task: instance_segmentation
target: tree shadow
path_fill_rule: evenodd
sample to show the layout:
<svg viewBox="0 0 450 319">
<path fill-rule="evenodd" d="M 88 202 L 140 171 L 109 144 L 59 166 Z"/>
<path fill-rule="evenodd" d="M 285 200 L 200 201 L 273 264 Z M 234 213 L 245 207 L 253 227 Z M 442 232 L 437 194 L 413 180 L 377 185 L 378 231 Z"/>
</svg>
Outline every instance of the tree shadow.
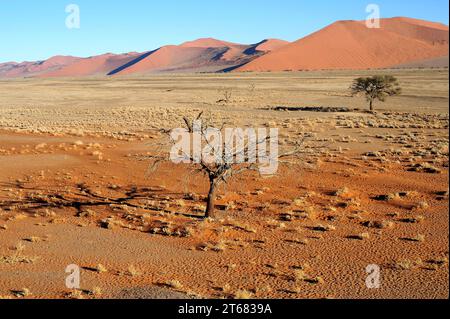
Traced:
<svg viewBox="0 0 450 319">
<path fill-rule="evenodd" d="M 74 191 L 50 191 L 47 189 L 32 187 L 28 187 L 22 182 L 15 183 L 4 183 L 0 184 L 3 188 L 15 188 L 26 192 L 25 195 L 17 199 L 5 200 L 0 200 L 0 209 L 7 211 L 13 211 L 17 209 L 28 214 L 34 214 L 36 210 L 43 209 L 74 208 L 80 215 L 85 209 L 96 207 L 103 207 L 120 206 L 138 209 L 145 211 L 162 211 L 161 209 L 154 206 L 135 203 L 140 200 L 161 201 L 170 195 L 174 200 L 186 198 L 184 193 L 171 192 L 164 189 L 132 186 L 120 189 L 123 195 L 111 196 L 106 196 L 96 193 L 84 183 L 76 184 Z M 204 219 L 204 215 L 199 215 L 188 213 L 163 210 L 166 213 L 196 219 Z"/>
</svg>

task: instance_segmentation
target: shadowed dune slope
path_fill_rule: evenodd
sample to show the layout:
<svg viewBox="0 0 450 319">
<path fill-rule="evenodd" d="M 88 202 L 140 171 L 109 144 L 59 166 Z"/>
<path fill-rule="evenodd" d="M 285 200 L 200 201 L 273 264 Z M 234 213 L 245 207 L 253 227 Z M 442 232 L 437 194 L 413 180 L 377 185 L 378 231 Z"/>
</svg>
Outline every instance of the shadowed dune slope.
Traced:
<svg viewBox="0 0 450 319">
<path fill-rule="evenodd" d="M 237 44 L 209 38 L 205 38 L 189 42 L 186 42 L 178 46 L 172 45 L 163 47 L 154 51 L 143 59 L 125 68 L 122 67 L 119 72 L 111 72 L 111 74 L 120 75 L 146 74 L 150 73 L 171 72 L 216 72 L 230 70 L 245 64 L 267 53 L 288 43 L 282 40 L 274 39 L 265 40 L 259 43 L 252 45 Z"/>
<path fill-rule="evenodd" d="M 82 76 L 105 75 L 111 71 L 139 57 L 142 54 L 133 52 L 119 55 L 111 54 L 110 53 L 83 59 L 80 59 L 78 62 L 71 64 L 56 71 L 43 74 L 42 76 L 47 77 L 71 77 Z"/>
</svg>

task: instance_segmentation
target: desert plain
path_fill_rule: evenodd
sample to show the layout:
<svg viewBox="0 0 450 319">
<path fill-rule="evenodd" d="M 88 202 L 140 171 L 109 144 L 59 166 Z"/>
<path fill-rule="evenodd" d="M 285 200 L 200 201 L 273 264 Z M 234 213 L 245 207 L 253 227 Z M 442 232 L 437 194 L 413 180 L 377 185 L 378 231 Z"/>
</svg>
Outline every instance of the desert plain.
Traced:
<svg viewBox="0 0 450 319">
<path fill-rule="evenodd" d="M 390 70 L 207 74 L 173 74 L 112 78 L 0 79 L 0 298 L 329 298 L 448 298 L 449 284 L 449 181 L 448 176 L 449 112 L 448 69 L 394 69 Z M 166 130 L 181 127 L 184 116 L 193 117 L 202 111 L 216 121 L 234 127 L 275 127 L 280 129 L 280 145 L 288 146 L 306 135 L 304 164 L 294 167 L 281 165 L 276 176 L 263 178 L 251 171 L 238 175 L 220 189 L 215 218 L 203 219 L 208 182 L 206 178 L 183 165 L 164 163 L 155 171 L 149 172 L 149 159 Z M 364 97 L 351 97 L 349 89 L 354 77 L 388 74 L 398 77 L 403 94 L 376 104 L 376 113 L 368 113 Z M 81 289 L 66 288 L 67 265 L 78 265 L 81 270 Z M 380 268 L 379 287 L 367 285 L 369 264 Z M 305 112 L 301 107 L 315 107 Z"/>
</svg>

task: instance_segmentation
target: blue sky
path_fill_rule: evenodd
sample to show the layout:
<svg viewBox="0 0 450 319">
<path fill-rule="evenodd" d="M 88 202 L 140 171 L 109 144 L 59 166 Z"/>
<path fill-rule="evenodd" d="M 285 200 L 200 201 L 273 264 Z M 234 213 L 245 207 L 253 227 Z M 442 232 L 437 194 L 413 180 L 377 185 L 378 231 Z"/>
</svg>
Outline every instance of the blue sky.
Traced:
<svg viewBox="0 0 450 319">
<path fill-rule="evenodd" d="M 368 4 L 375 3 L 380 6 L 382 17 L 405 16 L 424 19 L 448 24 L 448 15 L 449 5 L 447 0 L 314 0 L 126 0 L 0 0 L 0 34 L 2 46 L 0 50 L 0 62 L 13 61 L 40 60 L 55 55 L 89 56 L 109 52 L 119 53 L 133 51 L 141 52 L 151 50 L 167 44 L 176 44 L 202 37 L 211 37 L 239 43 L 255 43 L 266 38 L 278 38 L 293 41 L 311 33 L 337 20 L 363 20 L 367 15 L 365 9 Z M 72 3 L 80 7 L 80 29 L 67 29 L 65 23 L 67 15 L 65 11 L 66 6 Z"/>
</svg>

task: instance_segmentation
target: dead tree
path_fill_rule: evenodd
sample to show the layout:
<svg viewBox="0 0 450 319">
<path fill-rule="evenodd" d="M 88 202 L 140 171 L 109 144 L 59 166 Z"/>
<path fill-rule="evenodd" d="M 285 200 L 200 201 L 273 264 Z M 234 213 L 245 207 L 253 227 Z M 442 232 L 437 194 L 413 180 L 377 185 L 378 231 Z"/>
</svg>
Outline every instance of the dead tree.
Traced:
<svg viewBox="0 0 450 319">
<path fill-rule="evenodd" d="M 260 148 L 266 149 L 268 143 L 278 143 L 278 135 L 276 141 L 272 141 L 273 135 L 271 134 L 264 136 L 248 136 L 244 130 L 234 129 L 232 137 L 223 139 L 219 143 L 212 141 L 211 136 L 219 133 L 223 133 L 225 129 L 226 123 L 221 123 L 220 128 L 214 127 L 211 119 L 206 121 L 202 121 L 203 112 L 192 119 L 184 118 L 184 128 L 179 130 L 183 131 L 191 137 L 189 143 L 191 143 L 191 139 L 196 134 L 201 143 L 206 145 L 201 154 L 195 152 L 186 152 L 182 151 L 178 153 L 178 162 L 190 166 L 194 171 L 198 172 L 207 177 L 209 187 L 206 205 L 205 218 L 214 217 L 217 192 L 219 188 L 222 184 L 226 184 L 235 176 L 247 171 L 264 171 L 263 165 L 267 165 L 284 163 L 287 164 L 299 163 L 304 152 L 302 147 L 305 140 L 305 136 L 299 139 L 286 151 L 282 153 L 278 151 L 274 154 L 259 159 L 259 163 L 254 158 L 261 156 Z M 164 135 L 168 137 L 169 143 L 163 141 L 160 145 L 163 151 L 149 157 L 152 162 L 150 166 L 150 171 L 155 171 L 160 163 L 169 161 L 172 158 L 167 150 L 167 146 L 174 145 L 179 142 L 171 135 L 171 131 L 164 130 Z"/>
<path fill-rule="evenodd" d="M 224 97 L 215 102 L 217 103 L 222 103 L 229 104 L 227 103 L 231 102 L 232 94 L 232 89 L 223 89 L 219 91 L 223 96 Z"/>
</svg>

